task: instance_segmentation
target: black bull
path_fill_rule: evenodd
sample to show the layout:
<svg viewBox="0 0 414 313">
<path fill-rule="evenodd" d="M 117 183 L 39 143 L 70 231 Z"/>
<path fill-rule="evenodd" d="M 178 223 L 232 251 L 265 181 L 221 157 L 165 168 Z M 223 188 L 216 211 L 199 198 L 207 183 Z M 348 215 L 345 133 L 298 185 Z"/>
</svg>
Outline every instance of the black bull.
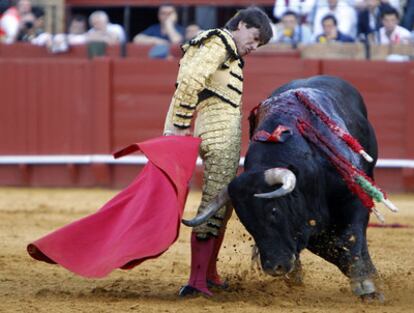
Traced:
<svg viewBox="0 0 414 313">
<path fill-rule="evenodd" d="M 282 275 L 295 281 L 301 281 L 300 252 L 305 248 L 337 266 L 350 280 L 352 292 L 364 298 L 383 298 L 375 286 L 376 269 L 371 260 L 367 246 L 366 231 L 369 218 L 369 210 L 358 195 L 351 191 L 348 183 L 335 164 L 335 159 L 344 158 L 371 178 L 377 157 L 377 144 L 374 132 L 368 120 L 365 105 L 360 94 L 353 86 L 341 79 L 329 76 L 318 76 L 307 79 L 295 80 L 279 88 L 265 101 L 259 107 L 251 117 L 250 142 L 244 165 L 244 172 L 232 181 L 228 187 L 228 194 L 240 220 L 255 241 L 260 255 L 261 266 L 265 272 L 273 276 Z M 323 114 L 329 117 L 333 124 L 344 130 L 354 137 L 375 161 L 370 163 L 353 151 L 335 134 L 334 127 L 330 129 Z M 304 95 L 323 115 L 315 113 L 298 98 L 298 94 Z M 284 180 L 273 178 L 271 168 L 278 168 L 288 173 Z M 301 130 L 301 122 L 310 127 Z M 311 133 L 316 130 L 317 135 Z"/>
</svg>

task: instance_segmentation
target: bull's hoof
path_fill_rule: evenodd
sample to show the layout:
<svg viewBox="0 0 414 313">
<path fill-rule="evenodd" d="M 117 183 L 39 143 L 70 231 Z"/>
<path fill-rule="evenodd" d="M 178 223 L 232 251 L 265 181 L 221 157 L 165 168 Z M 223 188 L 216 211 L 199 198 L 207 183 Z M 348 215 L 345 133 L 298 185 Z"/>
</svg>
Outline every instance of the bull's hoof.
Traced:
<svg viewBox="0 0 414 313">
<path fill-rule="evenodd" d="M 304 282 L 303 277 L 302 275 L 286 275 L 284 278 L 285 283 L 290 287 L 304 286 Z"/>
<path fill-rule="evenodd" d="M 383 303 L 385 302 L 385 298 L 383 294 L 379 292 L 374 292 L 369 294 L 361 295 L 360 297 L 363 302 L 371 303 L 376 302 Z"/>
<path fill-rule="evenodd" d="M 365 302 L 375 302 L 384 303 L 384 295 L 376 289 L 374 282 L 371 278 L 368 278 L 363 280 L 357 281 L 358 280 L 351 281 L 351 288 L 354 294 L 360 297 L 361 300 Z"/>
<path fill-rule="evenodd" d="M 291 287 L 299 286 L 303 286 L 304 284 L 304 275 L 301 263 L 299 259 L 296 259 L 294 269 L 289 273 L 285 275 L 284 280 L 287 285 Z"/>
<path fill-rule="evenodd" d="M 205 291 L 201 290 L 198 289 L 189 285 L 185 285 L 180 288 L 178 295 L 181 297 L 187 297 L 198 296 L 200 295 L 209 297 L 213 295 L 211 292 L 206 289 Z"/>
<path fill-rule="evenodd" d="M 212 280 L 207 280 L 207 286 L 210 288 L 215 288 L 224 290 L 229 288 L 229 285 L 227 281 L 221 282 L 216 282 Z"/>
</svg>

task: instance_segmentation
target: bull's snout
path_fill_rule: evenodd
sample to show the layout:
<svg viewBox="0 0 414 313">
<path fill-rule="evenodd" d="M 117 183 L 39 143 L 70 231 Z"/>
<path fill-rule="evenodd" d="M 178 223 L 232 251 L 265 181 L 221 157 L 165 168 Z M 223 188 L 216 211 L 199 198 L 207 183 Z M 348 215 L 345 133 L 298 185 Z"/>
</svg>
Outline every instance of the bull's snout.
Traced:
<svg viewBox="0 0 414 313">
<path fill-rule="evenodd" d="M 294 270 L 296 258 L 294 254 L 290 259 L 285 260 L 276 262 L 276 263 L 269 260 L 265 260 L 262 264 L 263 271 L 267 274 L 273 276 L 282 276 L 287 274 Z"/>
</svg>

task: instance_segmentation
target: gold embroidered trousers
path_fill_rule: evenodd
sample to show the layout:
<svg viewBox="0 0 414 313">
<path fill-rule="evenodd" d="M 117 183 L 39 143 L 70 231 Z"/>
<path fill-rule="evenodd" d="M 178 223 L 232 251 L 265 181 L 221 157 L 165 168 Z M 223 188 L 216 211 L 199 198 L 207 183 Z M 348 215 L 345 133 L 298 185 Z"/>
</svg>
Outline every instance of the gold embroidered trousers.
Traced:
<svg viewBox="0 0 414 313">
<path fill-rule="evenodd" d="M 213 96 L 199 103 L 197 109 L 197 116 L 195 127 L 194 134 L 202 139 L 200 147 L 200 155 L 203 161 L 205 167 L 203 181 L 202 198 L 198 213 L 202 212 L 206 206 L 218 193 L 223 188 L 228 185 L 235 176 L 237 171 L 240 157 L 241 135 L 241 116 L 240 107 L 236 108 L 224 102 L 217 97 Z M 211 218 L 205 223 L 193 229 L 199 239 L 207 238 L 210 236 L 218 236 L 219 231 L 226 219 L 231 213 L 232 208 L 224 206 Z"/>
</svg>

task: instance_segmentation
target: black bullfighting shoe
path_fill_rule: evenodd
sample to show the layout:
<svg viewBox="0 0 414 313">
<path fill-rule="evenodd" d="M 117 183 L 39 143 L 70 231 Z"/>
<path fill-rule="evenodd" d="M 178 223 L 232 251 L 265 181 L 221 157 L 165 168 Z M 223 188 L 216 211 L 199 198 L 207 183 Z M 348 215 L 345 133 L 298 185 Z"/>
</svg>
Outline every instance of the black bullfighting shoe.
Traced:
<svg viewBox="0 0 414 313">
<path fill-rule="evenodd" d="M 185 297 L 201 295 L 210 297 L 210 296 L 214 295 L 211 292 L 207 293 L 189 285 L 185 285 L 180 288 L 178 295 L 181 297 Z"/>
</svg>

